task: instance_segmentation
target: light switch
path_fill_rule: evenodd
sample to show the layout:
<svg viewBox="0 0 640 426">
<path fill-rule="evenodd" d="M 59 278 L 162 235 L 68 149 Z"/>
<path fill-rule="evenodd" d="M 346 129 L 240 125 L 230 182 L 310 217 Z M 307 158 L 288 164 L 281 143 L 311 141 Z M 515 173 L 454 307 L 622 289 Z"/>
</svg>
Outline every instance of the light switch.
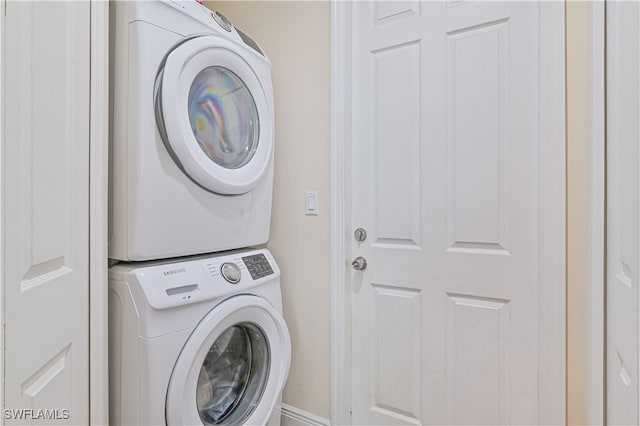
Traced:
<svg viewBox="0 0 640 426">
<path fill-rule="evenodd" d="M 318 215 L 318 192 L 306 192 L 306 214 L 309 215 Z"/>
</svg>

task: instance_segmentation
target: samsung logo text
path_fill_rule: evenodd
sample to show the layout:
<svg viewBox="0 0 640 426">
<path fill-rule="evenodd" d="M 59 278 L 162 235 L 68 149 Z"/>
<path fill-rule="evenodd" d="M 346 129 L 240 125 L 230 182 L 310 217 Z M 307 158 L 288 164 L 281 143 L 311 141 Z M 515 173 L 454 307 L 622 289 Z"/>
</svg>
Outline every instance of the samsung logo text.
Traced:
<svg viewBox="0 0 640 426">
<path fill-rule="evenodd" d="M 164 276 L 168 276 L 178 274 L 187 272 L 185 268 L 178 268 L 180 269 L 176 269 L 165 271 L 163 273 Z"/>
</svg>

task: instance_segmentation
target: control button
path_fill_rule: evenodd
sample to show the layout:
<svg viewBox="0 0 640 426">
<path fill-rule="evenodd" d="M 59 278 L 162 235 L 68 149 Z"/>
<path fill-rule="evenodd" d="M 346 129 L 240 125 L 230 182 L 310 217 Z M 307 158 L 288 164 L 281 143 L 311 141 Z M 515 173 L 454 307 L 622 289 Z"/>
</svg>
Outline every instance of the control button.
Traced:
<svg viewBox="0 0 640 426">
<path fill-rule="evenodd" d="M 268 261 L 264 255 L 260 253 L 256 255 L 244 257 L 242 259 L 253 279 L 256 280 L 272 274 L 274 273 L 272 268 Z"/>
<path fill-rule="evenodd" d="M 221 269 L 221 273 L 225 280 L 232 284 L 236 284 L 240 281 L 241 277 L 241 271 L 239 267 L 234 263 L 227 262 L 227 263 L 222 264 Z"/>
<path fill-rule="evenodd" d="M 233 26 L 232 24 L 225 16 L 218 12 L 214 12 L 211 14 L 215 21 L 225 30 L 229 32 L 231 32 Z"/>
</svg>

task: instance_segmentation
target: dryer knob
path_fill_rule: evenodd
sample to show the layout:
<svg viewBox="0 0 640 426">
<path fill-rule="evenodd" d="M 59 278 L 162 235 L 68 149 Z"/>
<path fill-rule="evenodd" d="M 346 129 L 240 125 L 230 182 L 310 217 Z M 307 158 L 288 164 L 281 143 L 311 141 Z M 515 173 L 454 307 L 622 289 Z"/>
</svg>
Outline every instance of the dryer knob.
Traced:
<svg viewBox="0 0 640 426">
<path fill-rule="evenodd" d="M 232 284 L 236 284 L 240 281 L 241 277 L 241 271 L 239 267 L 234 263 L 230 263 L 228 262 L 221 265 L 221 273 L 225 280 Z"/>
<path fill-rule="evenodd" d="M 218 12 L 214 12 L 211 14 L 214 19 L 222 28 L 228 32 L 231 32 L 233 27 L 232 23 L 228 20 L 225 16 Z"/>
</svg>

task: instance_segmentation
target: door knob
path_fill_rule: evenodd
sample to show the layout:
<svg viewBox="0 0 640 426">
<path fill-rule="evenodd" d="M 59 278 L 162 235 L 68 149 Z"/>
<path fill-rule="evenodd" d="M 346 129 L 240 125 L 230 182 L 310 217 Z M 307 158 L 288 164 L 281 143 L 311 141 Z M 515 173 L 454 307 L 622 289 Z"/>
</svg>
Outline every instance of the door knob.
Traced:
<svg viewBox="0 0 640 426">
<path fill-rule="evenodd" d="M 358 256 L 353 260 L 351 265 L 354 270 L 361 271 L 365 270 L 367 266 L 367 262 L 365 258 Z"/>
</svg>

